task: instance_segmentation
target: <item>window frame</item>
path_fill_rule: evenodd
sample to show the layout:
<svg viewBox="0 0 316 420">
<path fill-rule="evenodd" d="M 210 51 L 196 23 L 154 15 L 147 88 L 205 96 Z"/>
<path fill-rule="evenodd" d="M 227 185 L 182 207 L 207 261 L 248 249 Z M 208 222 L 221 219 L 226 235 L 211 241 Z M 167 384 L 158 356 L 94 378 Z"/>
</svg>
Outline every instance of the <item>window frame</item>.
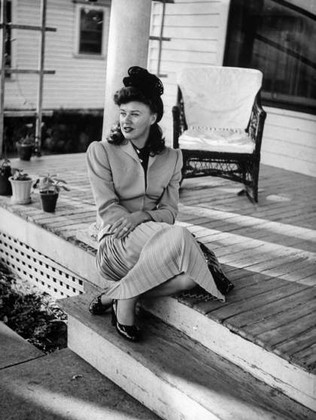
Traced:
<svg viewBox="0 0 316 420">
<path fill-rule="evenodd" d="M 263 105 L 276 108 L 312 114 L 316 114 L 316 98 L 305 97 L 278 92 L 276 97 L 272 97 L 276 94 L 270 89 L 262 90 L 261 91 L 261 97 Z M 227 30 L 223 64 L 225 66 L 236 66 L 243 67 L 240 57 L 237 58 L 238 63 L 231 57 L 229 57 L 229 42 L 235 37 L 236 39 L 236 32 L 240 29 L 235 27 L 232 21 L 234 18 L 234 6 L 238 8 L 238 0 L 234 4 L 234 0 L 231 0 L 230 5 Z M 275 3 L 285 6 L 294 11 L 299 12 L 316 21 L 316 16 L 308 11 L 306 11 L 297 6 L 282 0 L 276 0 Z M 252 54 L 250 62 L 254 59 Z M 276 79 L 268 79 L 272 81 Z"/>
<path fill-rule="evenodd" d="M 109 15 L 109 6 L 97 6 L 78 3 L 74 6 L 76 7 L 75 14 L 75 50 L 74 55 L 76 58 L 95 59 L 105 59 L 107 54 L 107 41 L 108 37 Z M 80 29 L 81 19 L 80 21 L 81 15 L 81 9 L 85 9 L 103 12 L 102 35 L 101 40 L 102 45 L 101 46 L 101 53 L 83 53 L 79 51 L 80 47 L 80 36 L 81 34 Z"/>
</svg>

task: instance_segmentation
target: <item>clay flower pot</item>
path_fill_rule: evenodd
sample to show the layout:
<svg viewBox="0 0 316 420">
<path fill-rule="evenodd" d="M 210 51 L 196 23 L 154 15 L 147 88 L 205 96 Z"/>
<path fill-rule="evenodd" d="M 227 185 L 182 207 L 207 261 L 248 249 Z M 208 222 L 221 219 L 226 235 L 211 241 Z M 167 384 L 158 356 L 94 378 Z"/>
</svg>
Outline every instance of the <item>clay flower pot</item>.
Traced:
<svg viewBox="0 0 316 420">
<path fill-rule="evenodd" d="M 40 192 L 41 202 L 42 204 L 42 208 L 44 212 L 55 212 L 57 201 L 59 194 L 56 192 Z"/>
<path fill-rule="evenodd" d="M 59 195 L 59 192 L 61 188 L 69 192 L 69 188 L 64 185 L 67 182 L 57 177 L 54 175 L 46 174 L 48 175 L 38 177 L 34 185 L 34 188 L 38 188 L 41 197 L 42 207 L 43 211 L 48 212 L 54 212 L 56 207 L 57 200 Z"/>
<path fill-rule="evenodd" d="M 27 204 L 31 202 L 31 191 L 33 182 L 32 179 L 21 180 L 13 179 L 13 177 L 10 177 L 9 180 L 11 184 L 12 188 L 12 195 L 11 199 L 14 204 Z"/>
<path fill-rule="evenodd" d="M 16 145 L 19 156 L 21 160 L 28 161 L 30 160 L 33 153 L 34 147 L 34 145 L 26 144 L 21 144 L 17 143 L 17 145 Z"/>
<path fill-rule="evenodd" d="M 10 165 L 5 167 L 2 167 L 0 170 L 0 195 L 11 195 L 12 193 L 11 183 L 10 183 L 9 179 L 11 176 L 12 174 Z"/>
</svg>

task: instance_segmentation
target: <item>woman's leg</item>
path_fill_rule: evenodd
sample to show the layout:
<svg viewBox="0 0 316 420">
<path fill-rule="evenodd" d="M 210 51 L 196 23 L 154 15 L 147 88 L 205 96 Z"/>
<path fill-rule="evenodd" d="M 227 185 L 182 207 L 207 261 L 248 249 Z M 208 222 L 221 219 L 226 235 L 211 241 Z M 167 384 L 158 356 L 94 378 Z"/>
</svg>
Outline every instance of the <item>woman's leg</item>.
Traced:
<svg viewBox="0 0 316 420">
<path fill-rule="evenodd" d="M 123 299 L 117 300 L 117 308 L 116 306 L 117 311 L 116 315 L 117 317 L 117 321 L 121 324 L 126 326 L 130 326 L 135 325 L 135 306 L 137 302 L 138 298 L 138 297 L 139 296 L 128 299 Z"/>
<path fill-rule="evenodd" d="M 162 287 L 158 292 L 164 295 L 173 293 L 192 287 L 196 284 L 215 297 L 225 302 L 225 298 L 220 292 L 209 269 L 204 256 L 200 248 L 188 230 L 179 226 L 171 226 L 157 232 L 143 245 L 137 263 L 129 269 L 127 273 L 118 284 L 113 287 L 109 294 L 118 299 L 131 296 L 131 294 L 140 296 L 172 279 L 170 285 Z M 189 287 L 183 284 L 177 277 L 181 273 L 186 273 L 188 277 L 184 282 L 189 283 Z M 169 292 L 169 286 L 172 288 Z"/>
<path fill-rule="evenodd" d="M 138 296 L 135 297 L 127 299 L 123 299 L 117 300 L 117 314 L 116 312 L 117 319 L 119 323 L 127 326 L 134 325 L 135 323 L 135 306 L 138 299 Z M 112 298 L 104 294 L 102 295 L 101 296 L 101 303 L 104 305 L 110 305 L 113 300 Z"/>
<path fill-rule="evenodd" d="M 142 298 L 155 298 L 159 297 L 168 296 L 187 290 L 191 289 L 197 285 L 189 276 L 184 273 L 181 273 L 173 278 L 150 290 L 141 295 Z M 139 296 L 128 299 L 121 299 L 117 301 L 117 318 L 119 323 L 128 326 L 135 325 L 135 306 L 139 297 Z M 102 294 L 102 303 L 106 304 L 110 298 Z"/>
<path fill-rule="evenodd" d="M 142 296 L 142 298 L 155 298 L 159 297 L 168 296 L 187 290 L 191 289 L 197 285 L 186 273 L 182 273 L 178 275 L 156 287 L 146 292 Z"/>
</svg>

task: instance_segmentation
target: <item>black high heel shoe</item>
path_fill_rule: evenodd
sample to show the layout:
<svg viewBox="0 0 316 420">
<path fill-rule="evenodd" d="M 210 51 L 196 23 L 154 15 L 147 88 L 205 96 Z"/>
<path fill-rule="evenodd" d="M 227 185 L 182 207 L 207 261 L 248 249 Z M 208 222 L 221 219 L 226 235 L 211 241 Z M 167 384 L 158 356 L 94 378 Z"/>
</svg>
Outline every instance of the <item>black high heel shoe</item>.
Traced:
<svg viewBox="0 0 316 420">
<path fill-rule="evenodd" d="M 112 309 L 112 325 L 115 326 L 118 333 L 119 334 L 126 339 L 133 342 L 137 342 L 140 341 L 141 337 L 141 331 L 134 325 L 130 326 L 126 325 L 123 325 L 118 322 L 116 312 L 117 314 L 117 300 L 113 300 Z"/>
<path fill-rule="evenodd" d="M 107 304 L 103 304 L 101 299 L 103 294 L 101 294 L 93 299 L 90 304 L 89 306 L 89 310 L 91 314 L 96 315 L 101 315 L 105 313 L 106 311 L 112 307 L 112 300 Z"/>
</svg>

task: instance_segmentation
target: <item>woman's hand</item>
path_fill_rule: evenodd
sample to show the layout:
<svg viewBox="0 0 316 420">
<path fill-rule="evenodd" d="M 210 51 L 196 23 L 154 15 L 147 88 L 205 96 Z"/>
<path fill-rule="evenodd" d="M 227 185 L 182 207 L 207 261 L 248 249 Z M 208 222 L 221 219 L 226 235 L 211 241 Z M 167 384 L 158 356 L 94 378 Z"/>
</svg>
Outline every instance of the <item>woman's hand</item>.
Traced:
<svg viewBox="0 0 316 420">
<path fill-rule="evenodd" d="M 125 237 L 132 231 L 140 224 L 151 219 L 150 215 L 147 212 L 138 211 L 122 217 L 115 222 L 112 226 L 110 231 L 115 239 L 121 239 Z"/>
</svg>

